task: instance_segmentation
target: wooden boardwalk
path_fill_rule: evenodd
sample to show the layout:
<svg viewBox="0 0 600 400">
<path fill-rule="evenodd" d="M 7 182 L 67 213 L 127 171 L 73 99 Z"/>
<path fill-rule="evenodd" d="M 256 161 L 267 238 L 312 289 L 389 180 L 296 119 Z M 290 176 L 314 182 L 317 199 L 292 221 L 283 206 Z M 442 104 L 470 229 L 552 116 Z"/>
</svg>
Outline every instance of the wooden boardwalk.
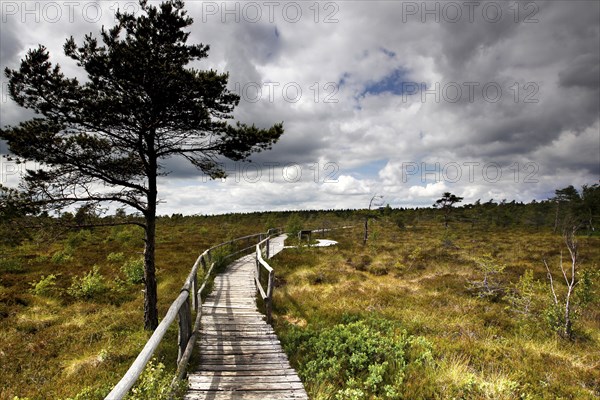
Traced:
<svg viewBox="0 0 600 400">
<path fill-rule="evenodd" d="M 229 266 L 225 273 L 215 276 L 214 289 L 202 305 L 201 335 L 198 342 L 200 358 L 200 364 L 189 374 L 189 387 L 185 399 L 209 399 L 220 400 L 225 399 L 256 400 L 309 399 L 296 372 L 292 369 L 276 335 L 271 326 L 266 323 L 264 315 L 259 312 L 256 305 L 257 292 L 254 279 L 255 271 L 255 256 L 253 254 L 239 259 Z M 283 236 L 271 240 L 270 255 L 272 256 L 283 249 Z"/>
</svg>

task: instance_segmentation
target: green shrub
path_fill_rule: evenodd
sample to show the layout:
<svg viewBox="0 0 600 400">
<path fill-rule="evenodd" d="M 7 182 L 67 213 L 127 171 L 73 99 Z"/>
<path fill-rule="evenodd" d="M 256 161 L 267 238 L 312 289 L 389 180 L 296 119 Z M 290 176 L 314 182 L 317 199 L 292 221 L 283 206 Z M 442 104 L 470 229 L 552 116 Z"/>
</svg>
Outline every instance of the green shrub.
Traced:
<svg viewBox="0 0 600 400">
<path fill-rule="evenodd" d="M 142 239 L 142 235 L 138 228 L 134 226 L 122 226 L 120 227 L 113 227 L 110 238 L 120 243 L 125 244 L 132 244 L 137 241 Z"/>
<path fill-rule="evenodd" d="M 132 258 L 126 262 L 122 265 L 121 270 L 126 277 L 126 281 L 131 284 L 138 284 L 144 282 L 144 258 Z"/>
<path fill-rule="evenodd" d="M 23 272 L 24 270 L 22 263 L 17 260 L 18 259 L 10 258 L 0 257 L 0 271 L 3 272 L 9 272 L 14 273 Z"/>
<path fill-rule="evenodd" d="M 84 229 L 76 232 L 70 232 L 65 241 L 67 247 L 73 248 L 78 246 L 84 242 L 89 241 L 92 237 L 92 233 L 88 230 Z"/>
<path fill-rule="evenodd" d="M 98 388 L 90 387 L 86 387 L 73 398 L 69 398 L 66 400 L 100 400 L 104 399 L 111 389 L 110 385 L 106 384 Z"/>
<path fill-rule="evenodd" d="M 65 249 L 55 252 L 50 259 L 52 263 L 57 264 L 61 264 L 69 262 L 71 262 L 73 259 L 72 253 L 71 255 L 72 250 L 68 245 Z"/>
<path fill-rule="evenodd" d="M 38 296 L 51 296 L 57 292 L 56 281 L 57 275 L 51 274 L 47 276 L 42 275 L 41 279 L 37 282 L 32 282 L 29 284 L 33 287 L 30 290 L 31 293 Z"/>
<path fill-rule="evenodd" d="M 480 281 L 471 282 L 472 286 L 478 293 L 479 297 L 485 298 L 496 299 L 504 290 L 500 281 L 500 277 L 506 267 L 505 265 L 498 262 L 491 254 L 488 253 L 481 256 L 473 258 L 478 272 L 481 278 Z"/>
<path fill-rule="evenodd" d="M 125 256 L 123 252 L 113 252 L 109 254 L 108 255 L 106 259 L 106 260 L 111 263 L 120 263 L 124 261 L 125 260 Z"/>
<path fill-rule="evenodd" d="M 210 255 L 211 259 L 211 263 L 215 263 L 215 271 L 222 271 L 226 266 L 230 260 L 229 259 L 228 255 L 231 254 L 232 250 L 231 246 L 226 245 L 216 249 L 212 251 Z"/>
<path fill-rule="evenodd" d="M 598 296 L 600 277 L 600 269 L 587 268 L 582 270 L 578 277 L 579 279 L 578 283 L 575 289 L 575 303 L 580 307 L 584 308 L 598 300 Z"/>
<path fill-rule="evenodd" d="M 338 325 L 315 332 L 298 332 L 290 337 L 292 346 L 298 348 L 292 352 L 299 354 L 298 371 L 301 377 L 312 387 L 317 388 L 332 385 L 336 388 L 335 399 L 367 399 L 371 398 L 390 399 L 399 397 L 397 389 L 402 385 L 408 363 L 422 365 L 432 361 L 431 346 L 425 339 L 411 337 L 392 322 L 381 320 L 371 320 L 369 321 L 357 321 Z"/>
<path fill-rule="evenodd" d="M 68 290 L 68 293 L 72 296 L 78 299 L 90 299 L 107 291 L 108 288 L 105 281 L 105 278 L 101 275 L 97 266 L 93 266 L 92 270 L 83 276 L 81 277 L 74 277 L 72 284 Z"/>
<path fill-rule="evenodd" d="M 165 365 L 155 360 L 151 360 L 146 367 L 143 373 L 138 380 L 137 384 L 126 398 L 128 400 L 169 400 L 173 398 L 181 397 L 187 386 L 183 381 L 175 390 L 170 386 L 173 379 L 172 374 L 165 370 Z"/>
<path fill-rule="evenodd" d="M 299 215 L 295 213 L 288 218 L 285 229 L 286 233 L 292 238 L 297 238 L 298 234 L 302 228 L 302 221 Z"/>
</svg>

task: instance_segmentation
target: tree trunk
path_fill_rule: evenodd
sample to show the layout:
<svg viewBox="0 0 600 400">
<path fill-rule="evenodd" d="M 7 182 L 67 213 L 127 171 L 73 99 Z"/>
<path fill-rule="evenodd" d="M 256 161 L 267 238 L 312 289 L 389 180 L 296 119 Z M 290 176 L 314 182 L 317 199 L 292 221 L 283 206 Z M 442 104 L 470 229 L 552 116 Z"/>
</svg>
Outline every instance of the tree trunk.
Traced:
<svg viewBox="0 0 600 400">
<path fill-rule="evenodd" d="M 558 227 L 559 213 L 559 203 L 557 200 L 556 206 L 555 219 L 553 232 L 556 233 Z"/>
<path fill-rule="evenodd" d="M 155 330 L 158 325 L 157 294 L 157 284 L 155 270 L 155 253 L 156 231 L 157 184 L 157 161 L 154 154 L 150 154 L 148 158 L 148 181 L 147 204 L 147 210 L 145 214 L 146 224 L 145 246 L 144 257 L 145 266 L 144 271 L 145 286 L 144 309 L 144 328 L 147 330 Z M 148 148 L 153 149 L 154 144 L 151 138 Z"/>
<path fill-rule="evenodd" d="M 363 245 L 365 245 L 368 239 L 368 217 L 365 218 L 364 228 L 364 232 Z"/>
<path fill-rule="evenodd" d="M 154 205 L 149 204 L 149 209 L 146 218 L 145 246 L 144 255 L 144 277 L 145 285 L 144 308 L 144 328 L 147 330 L 154 330 L 158 325 L 157 296 L 157 283 L 155 273 L 155 250 L 156 228 L 156 208 L 154 200 Z"/>
<path fill-rule="evenodd" d="M 570 316 L 570 310 L 571 312 L 570 303 L 571 287 L 569 287 L 568 293 L 566 298 L 565 307 L 565 317 L 564 334 L 565 338 L 571 339 L 572 337 L 572 324 Z"/>
</svg>

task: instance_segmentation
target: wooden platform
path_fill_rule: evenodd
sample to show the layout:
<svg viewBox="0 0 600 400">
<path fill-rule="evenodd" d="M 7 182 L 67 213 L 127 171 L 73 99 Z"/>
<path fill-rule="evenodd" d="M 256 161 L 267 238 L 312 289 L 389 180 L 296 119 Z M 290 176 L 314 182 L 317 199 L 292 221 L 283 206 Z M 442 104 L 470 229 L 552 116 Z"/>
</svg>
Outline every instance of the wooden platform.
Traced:
<svg viewBox="0 0 600 400">
<path fill-rule="evenodd" d="M 290 366 L 288 360 L 272 327 L 265 322 L 264 315 L 257 310 L 256 301 L 256 290 L 254 278 L 255 268 L 254 254 L 239 259 L 229 266 L 226 272 L 215 277 L 214 289 L 203 304 L 201 335 L 198 343 L 201 360 L 199 364 L 189 376 L 189 387 L 185 399 L 209 399 L 220 400 L 225 399 L 256 400 L 309 399 L 295 371 Z M 272 240 L 270 251 L 272 256 L 283 249 L 283 236 Z"/>
</svg>

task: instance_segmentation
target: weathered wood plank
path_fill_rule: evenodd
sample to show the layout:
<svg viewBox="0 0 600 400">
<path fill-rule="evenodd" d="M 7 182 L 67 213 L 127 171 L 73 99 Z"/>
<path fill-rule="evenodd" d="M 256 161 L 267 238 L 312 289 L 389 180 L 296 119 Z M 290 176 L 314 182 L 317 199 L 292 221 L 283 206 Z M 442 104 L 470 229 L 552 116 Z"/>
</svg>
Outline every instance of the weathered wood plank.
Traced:
<svg viewBox="0 0 600 400">
<path fill-rule="evenodd" d="M 263 344 L 256 343 L 240 344 L 221 344 L 202 346 L 200 349 L 200 354 L 215 353 L 221 352 L 223 354 L 253 354 L 259 352 L 271 351 L 275 350 L 283 352 L 283 350 L 280 346 L 278 347 L 267 343 Z"/>
<path fill-rule="evenodd" d="M 294 369 L 289 370 L 281 370 L 276 374 L 272 371 L 221 371 L 217 372 L 213 371 L 199 371 L 190 376 L 204 378 L 217 378 L 227 377 L 238 378 L 242 378 L 255 377 L 252 379 L 261 379 L 269 377 L 279 377 L 282 379 L 292 379 L 290 378 L 299 379 Z"/>
<path fill-rule="evenodd" d="M 201 399 L 222 400 L 287 400 L 289 399 L 308 400 L 308 397 L 303 390 L 296 390 L 294 391 L 249 391 L 241 392 L 237 391 L 227 392 L 199 391 L 191 391 L 183 398 L 186 400 L 197 400 Z"/>
<path fill-rule="evenodd" d="M 254 255 L 243 257 L 232 264 L 226 272 L 216 277 L 213 292 L 206 299 L 202 307 L 202 318 L 197 345 L 200 361 L 194 372 L 189 375 L 189 390 L 185 398 L 189 400 L 209 399 L 268 400 L 309 399 L 295 370 L 291 368 L 287 357 L 272 327 L 266 323 L 264 315 L 258 312 L 256 302 L 257 296 L 255 279 L 256 267 Z"/>
<path fill-rule="evenodd" d="M 279 365 L 268 364 L 260 365 L 207 365 L 201 364 L 198 371 L 237 371 L 267 371 L 271 370 L 277 373 L 280 371 L 287 371 L 290 373 L 295 370 L 290 368 L 286 368 Z"/>
<path fill-rule="evenodd" d="M 288 361 L 285 356 L 278 352 L 271 353 L 262 353 L 246 355 L 235 355 L 213 354 L 205 354 L 201 356 L 202 363 L 208 363 L 217 362 L 230 364 L 231 363 L 259 363 L 269 361 L 275 362 Z"/>
<path fill-rule="evenodd" d="M 198 383 L 215 382 L 231 383 L 240 382 L 248 382 L 253 383 L 258 381 L 266 383 L 272 383 L 291 382 L 289 383 L 301 382 L 297 376 L 290 375 L 268 376 L 261 376 L 259 380 L 256 375 L 243 376 L 229 375 L 221 376 L 214 374 L 209 375 L 194 375 L 189 378 L 189 382 L 192 384 Z"/>
<path fill-rule="evenodd" d="M 302 389 L 304 385 L 300 382 L 266 382 L 263 380 L 257 381 L 255 378 L 254 382 L 246 381 L 241 381 L 225 382 L 221 381 L 207 382 L 190 382 L 189 389 L 194 390 L 229 391 L 245 391 L 258 390 L 262 391 L 273 390 L 279 390 Z"/>
</svg>

